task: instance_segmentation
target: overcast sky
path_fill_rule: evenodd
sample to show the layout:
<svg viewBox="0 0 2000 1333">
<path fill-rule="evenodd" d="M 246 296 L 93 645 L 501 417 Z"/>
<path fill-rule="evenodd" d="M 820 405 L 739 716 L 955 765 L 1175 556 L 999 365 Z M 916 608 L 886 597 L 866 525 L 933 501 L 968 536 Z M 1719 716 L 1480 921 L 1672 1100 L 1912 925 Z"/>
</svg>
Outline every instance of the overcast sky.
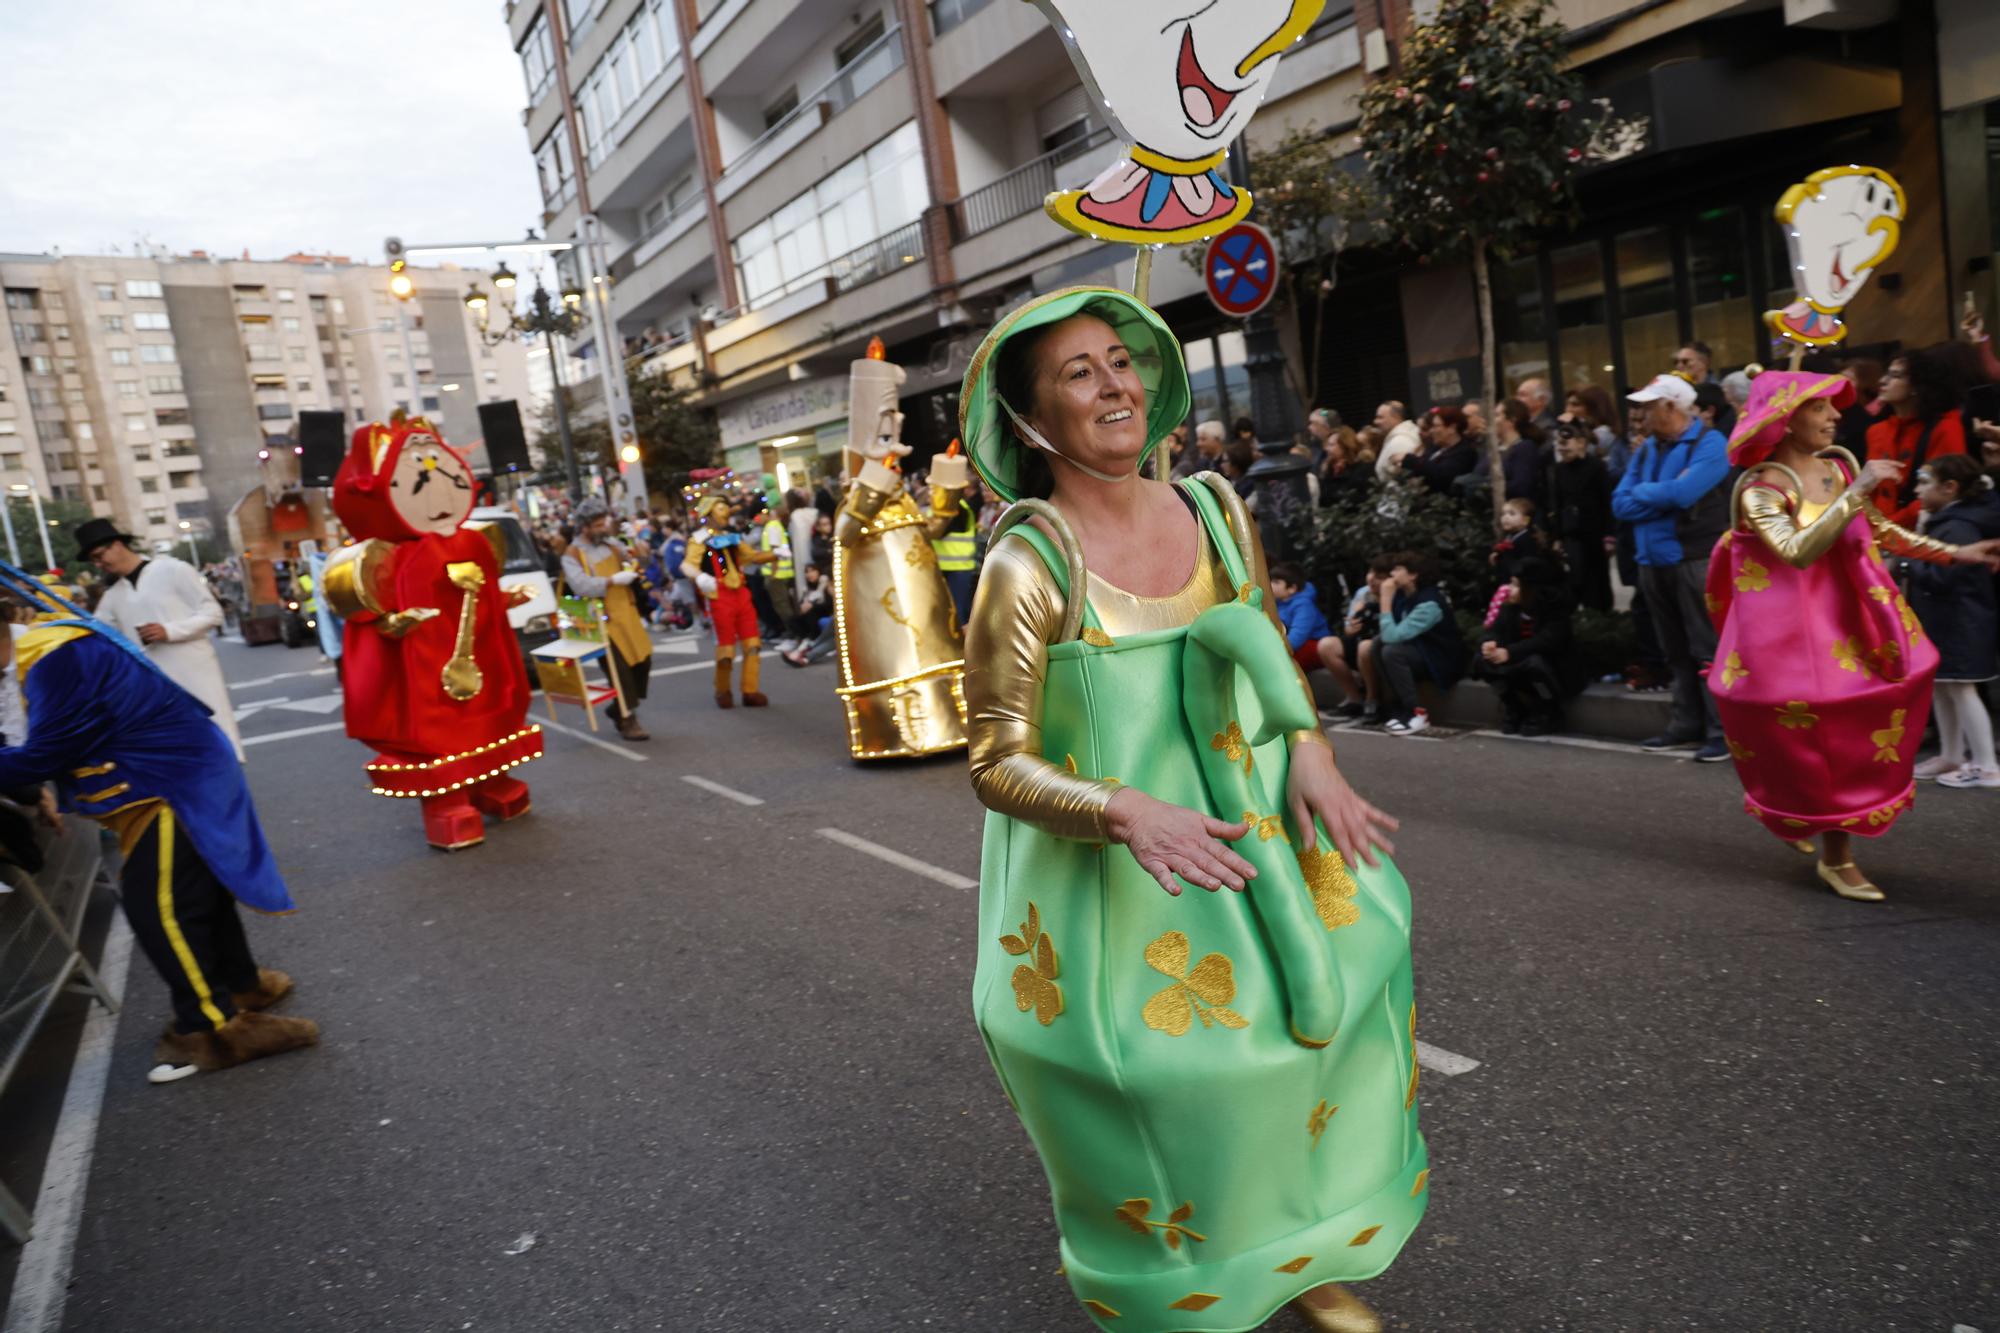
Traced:
<svg viewBox="0 0 2000 1333">
<path fill-rule="evenodd" d="M 6 130 L 0 133 L 0 252 L 130 253 L 140 240 L 188 251 L 275 259 L 298 250 L 380 261 L 387 234 L 413 242 L 513 238 L 540 221 L 539 198 L 520 118 L 526 90 L 498 0 L 337 0 L 323 4 L 252 3 L 248 0 L 0 0 L 0 52 L 5 52 Z"/>
</svg>

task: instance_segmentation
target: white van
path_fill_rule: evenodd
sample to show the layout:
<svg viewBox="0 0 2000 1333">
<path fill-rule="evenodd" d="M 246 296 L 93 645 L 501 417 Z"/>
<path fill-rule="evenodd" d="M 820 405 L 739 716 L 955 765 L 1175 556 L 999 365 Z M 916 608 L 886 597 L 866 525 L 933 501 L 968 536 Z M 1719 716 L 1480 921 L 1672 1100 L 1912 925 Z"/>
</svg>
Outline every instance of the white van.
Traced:
<svg viewBox="0 0 2000 1333">
<path fill-rule="evenodd" d="M 481 507 L 473 509 L 468 522 L 496 526 L 505 537 L 506 556 L 503 563 L 501 584 L 504 589 L 524 585 L 533 588 L 534 596 L 523 604 L 510 608 L 509 620 L 522 644 L 524 657 L 536 647 L 557 638 L 555 619 L 557 604 L 553 582 L 545 571 L 541 555 L 518 515 L 510 509 L 499 507 Z"/>
</svg>

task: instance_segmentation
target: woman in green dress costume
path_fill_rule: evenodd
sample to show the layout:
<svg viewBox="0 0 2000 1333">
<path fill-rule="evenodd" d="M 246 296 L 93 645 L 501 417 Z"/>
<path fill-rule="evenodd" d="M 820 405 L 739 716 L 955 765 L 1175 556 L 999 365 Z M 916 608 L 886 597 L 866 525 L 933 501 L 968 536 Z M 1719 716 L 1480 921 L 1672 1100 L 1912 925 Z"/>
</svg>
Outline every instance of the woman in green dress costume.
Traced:
<svg viewBox="0 0 2000 1333">
<path fill-rule="evenodd" d="M 989 812 L 984 836 L 975 1009 L 995 1067 L 1047 1168 L 1069 1283 L 1098 1327 L 1118 1333 L 1230 1333 L 1257 1328 L 1288 1300 L 1319 1329 L 1356 1333 L 1380 1327 L 1370 1310 L 1334 1283 L 1369 1278 L 1388 1267 L 1424 1212 L 1428 1171 L 1417 1123 L 1408 887 L 1384 855 L 1394 823 L 1345 784 L 1275 619 L 1256 531 L 1230 487 L 1210 473 L 1172 486 L 1142 476 L 1151 447 L 1186 416 L 1191 398 L 1177 340 L 1156 314 L 1122 291 L 1078 287 L 1037 299 L 1002 320 L 975 355 L 961 395 L 961 431 L 980 474 L 1012 506 L 996 528 L 967 631 L 966 678 L 972 782 Z"/>
</svg>

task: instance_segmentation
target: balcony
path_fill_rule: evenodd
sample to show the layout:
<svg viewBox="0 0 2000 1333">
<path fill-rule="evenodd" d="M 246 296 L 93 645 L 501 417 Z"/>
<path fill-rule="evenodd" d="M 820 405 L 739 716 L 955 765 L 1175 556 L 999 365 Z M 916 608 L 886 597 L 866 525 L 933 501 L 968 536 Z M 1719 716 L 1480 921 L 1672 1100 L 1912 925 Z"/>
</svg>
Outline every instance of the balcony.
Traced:
<svg viewBox="0 0 2000 1333">
<path fill-rule="evenodd" d="M 1056 34 L 1036 7 L 1013 0 L 997 5 L 988 0 L 935 0 L 931 8 L 935 37 L 930 53 L 933 78 L 939 98 L 966 95 L 1005 97 L 1026 87 L 1042 85 L 1053 71 L 1068 68 L 1070 63 Z M 939 26 L 940 18 L 953 20 L 946 26 Z"/>
<path fill-rule="evenodd" d="M 939 37 L 966 21 L 990 4 L 992 0 L 931 0 L 929 7 L 933 37 Z"/>
<path fill-rule="evenodd" d="M 715 188 L 718 202 L 725 201 L 843 112 L 852 108 L 904 65 L 900 27 L 894 27 L 862 51 L 823 85 L 802 97 L 798 105 L 740 153 L 725 168 Z M 842 161 L 852 153 L 830 155 L 830 161 Z M 905 113 L 894 120 L 895 125 L 909 118 Z M 875 135 L 856 147 L 865 148 Z"/>
<path fill-rule="evenodd" d="M 713 247 L 706 221 L 705 199 L 698 193 L 613 264 L 612 313 L 620 328 L 628 331 L 687 312 L 694 288 L 714 281 Z"/>
<path fill-rule="evenodd" d="M 986 232 L 1024 214 L 1040 210 L 1047 195 L 1059 189 L 1080 187 L 1105 166 L 1096 150 L 1112 142 L 1116 135 L 1107 127 L 1098 127 L 1083 139 L 1064 145 L 1013 170 L 997 180 L 964 196 L 956 205 L 958 234 L 965 239 Z M 1093 168 L 1088 174 L 1070 165 L 1086 158 Z"/>
</svg>

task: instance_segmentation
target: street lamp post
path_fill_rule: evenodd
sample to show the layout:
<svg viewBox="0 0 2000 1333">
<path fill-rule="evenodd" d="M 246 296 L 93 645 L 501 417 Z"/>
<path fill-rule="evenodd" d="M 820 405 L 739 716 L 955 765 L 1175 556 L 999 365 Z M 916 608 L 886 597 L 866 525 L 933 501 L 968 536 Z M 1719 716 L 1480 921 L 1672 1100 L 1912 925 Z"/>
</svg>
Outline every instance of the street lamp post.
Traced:
<svg viewBox="0 0 2000 1333">
<path fill-rule="evenodd" d="M 178 525 L 186 540 L 190 551 L 190 563 L 198 568 L 201 562 L 196 544 L 191 522 L 187 520 L 180 520 Z"/>
<path fill-rule="evenodd" d="M 4 524 L 10 562 L 18 568 L 21 563 L 15 532 L 11 519 L 11 503 L 9 498 L 0 496 L 0 524 Z"/>
<path fill-rule="evenodd" d="M 481 338 L 494 346 L 515 335 L 530 338 L 539 333 L 545 341 L 553 378 L 557 426 L 563 452 L 568 492 L 573 503 L 582 500 L 580 475 L 563 392 L 564 386 L 555 339 L 571 337 L 582 328 L 585 319 L 579 309 L 583 295 L 574 289 L 563 291 L 559 305 L 538 279 L 525 316 L 518 310 L 509 310 L 507 326 L 496 333 L 489 328 L 490 300 L 475 282 L 464 297 L 464 304 L 477 315 Z M 503 265 L 494 275 L 495 286 L 505 290 L 515 285 L 514 275 Z"/>
<path fill-rule="evenodd" d="M 45 570 L 52 571 L 56 566 L 48 533 L 48 524 L 44 514 L 41 498 L 38 489 L 26 483 L 12 483 L 9 488 L 10 492 L 18 493 L 25 492 L 31 497 L 40 535 L 45 561 Z M 11 539 L 11 520 L 8 524 Z"/>
</svg>

